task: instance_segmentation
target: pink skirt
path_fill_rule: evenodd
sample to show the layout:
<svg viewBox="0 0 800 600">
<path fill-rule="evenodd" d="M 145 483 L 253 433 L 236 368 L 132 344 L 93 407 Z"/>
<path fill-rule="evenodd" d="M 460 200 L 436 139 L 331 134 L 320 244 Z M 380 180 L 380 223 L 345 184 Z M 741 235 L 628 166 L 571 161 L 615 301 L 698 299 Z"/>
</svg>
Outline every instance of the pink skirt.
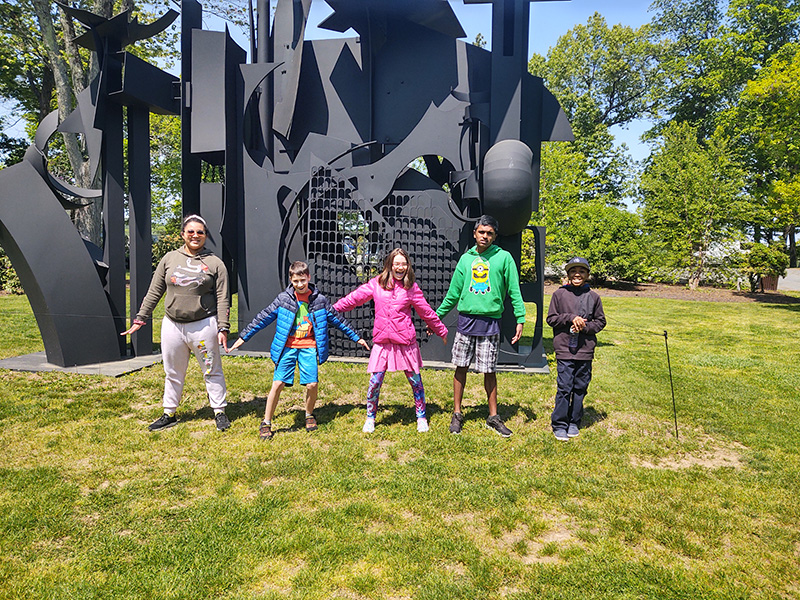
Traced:
<svg viewBox="0 0 800 600">
<path fill-rule="evenodd" d="M 422 367 L 422 358 L 420 352 L 419 345 L 415 342 L 407 345 L 373 343 L 368 365 L 368 372 L 372 373 L 384 371 L 410 371 L 415 373 L 419 373 Z"/>
</svg>

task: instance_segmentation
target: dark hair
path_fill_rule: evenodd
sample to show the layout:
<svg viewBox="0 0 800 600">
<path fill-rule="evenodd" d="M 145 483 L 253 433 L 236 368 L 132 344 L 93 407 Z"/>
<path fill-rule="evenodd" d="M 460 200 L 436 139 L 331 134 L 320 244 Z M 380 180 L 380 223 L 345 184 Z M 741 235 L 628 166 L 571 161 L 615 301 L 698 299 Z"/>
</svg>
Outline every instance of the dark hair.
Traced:
<svg viewBox="0 0 800 600">
<path fill-rule="evenodd" d="M 183 219 L 181 227 L 181 234 L 184 231 L 188 223 L 193 222 L 197 222 L 203 225 L 204 229 L 208 232 L 208 227 L 206 222 L 203 218 L 195 214 L 191 214 L 193 215 L 189 215 Z"/>
<path fill-rule="evenodd" d="M 307 263 L 302 261 L 295 261 L 291 263 L 289 269 L 289 273 L 290 277 L 294 275 L 303 275 L 310 276 L 309 268 Z"/>
<path fill-rule="evenodd" d="M 399 255 L 404 257 L 408 263 L 408 267 L 402 281 L 403 289 L 410 289 L 413 285 L 415 281 L 415 276 L 409 256 L 406 251 L 400 248 L 395 248 L 389 253 L 384 262 L 384 266 L 383 270 L 378 276 L 378 283 L 384 289 L 388 290 L 394 285 L 394 281 L 391 271 L 394 259 Z"/>
<path fill-rule="evenodd" d="M 488 226 L 493 228 L 496 235 L 499 235 L 499 223 L 493 216 L 484 214 L 475 222 L 474 226 L 473 231 L 475 231 L 481 226 Z"/>
</svg>

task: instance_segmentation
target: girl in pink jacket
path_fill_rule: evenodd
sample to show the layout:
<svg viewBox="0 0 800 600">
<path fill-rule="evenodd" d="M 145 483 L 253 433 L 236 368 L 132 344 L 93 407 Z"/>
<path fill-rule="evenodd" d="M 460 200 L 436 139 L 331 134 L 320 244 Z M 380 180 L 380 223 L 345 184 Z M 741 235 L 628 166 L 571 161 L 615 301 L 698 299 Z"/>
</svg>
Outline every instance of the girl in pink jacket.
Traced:
<svg viewBox="0 0 800 600">
<path fill-rule="evenodd" d="M 373 346 L 368 365 L 368 371 L 371 375 L 367 395 L 367 415 L 363 430 L 367 434 L 374 431 L 380 389 L 387 371 L 404 371 L 414 395 L 418 432 L 425 432 L 429 429 L 426 413 L 425 395 L 420 373 L 422 361 L 411 311 L 412 306 L 431 329 L 446 343 L 448 331 L 426 300 L 415 279 L 408 255 L 403 249 L 395 248 L 385 259 L 383 272 L 334 304 L 336 311 L 346 312 L 373 299 L 375 308 L 375 316 L 373 332 Z"/>
</svg>

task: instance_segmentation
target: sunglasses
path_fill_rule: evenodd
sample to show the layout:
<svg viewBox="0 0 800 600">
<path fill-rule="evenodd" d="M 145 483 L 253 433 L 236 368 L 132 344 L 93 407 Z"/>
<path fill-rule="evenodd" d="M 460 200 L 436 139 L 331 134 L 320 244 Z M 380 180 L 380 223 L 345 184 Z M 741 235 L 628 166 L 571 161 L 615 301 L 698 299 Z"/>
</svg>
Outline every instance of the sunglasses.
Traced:
<svg viewBox="0 0 800 600">
<path fill-rule="evenodd" d="M 196 235 L 194 234 L 201 235 L 206 235 L 206 231 L 204 230 L 196 230 L 188 229 L 183 232 L 189 235 Z"/>
</svg>

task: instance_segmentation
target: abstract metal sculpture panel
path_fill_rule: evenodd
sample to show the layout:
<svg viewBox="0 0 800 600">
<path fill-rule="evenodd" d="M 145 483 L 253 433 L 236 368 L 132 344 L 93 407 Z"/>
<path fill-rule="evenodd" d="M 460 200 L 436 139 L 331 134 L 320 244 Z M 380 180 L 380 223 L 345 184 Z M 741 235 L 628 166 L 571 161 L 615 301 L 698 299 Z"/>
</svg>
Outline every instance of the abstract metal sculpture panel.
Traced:
<svg viewBox="0 0 800 600">
<path fill-rule="evenodd" d="M 183 0 L 181 107 L 170 101 L 176 83 L 145 63 L 130 61 L 124 73 L 150 73 L 151 93 L 144 99 L 121 76 L 121 47 L 136 36 L 122 27 L 122 15 L 108 21 L 70 9 L 89 29 L 92 42 L 105 56 L 103 73 L 91 99 L 99 114 L 92 125 L 105 135 L 106 290 L 110 301 L 91 312 L 115 320 L 100 337 L 115 335 L 124 320 L 118 284 L 125 271 L 118 257 L 122 188 L 113 184 L 123 167 L 112 149 L 121 145 L 121 105 L 128 105 L 130 137 L 132 113 L 139 128 L 146 108 L 182 114 L 184 213 L 200 212 L 209 221 L 216 252 L 225 259 L 238 284 L 239 324 L 246 323 L 287 284 L 287 266 L 292 260 L 307 259 L 318 284 L 330 297 L 340 297 L 375 273 L 385 252 L 398 245 L 409 251 L 421 286 L 433 306 L 442 300 L 458 257 L 472 242 L 472 223 L 482 212 L 494 215 L 502 225 L 498 243 L 520 260 L 521 234 L 537 204 L 541 141 L 572 139 L 571 129 L 555 98 L 527 70 L 529 0 L 493 0 L 492 52 L 458 40 L 465 35 L 447 0 L 325 0 L 334 11 L 320 26 L 338 32 L 356 30 L 358 38 L 308 41 L 304 37 L 311 0 L 279 0 L 270 33 L 267 2 L 259 3 L 259 30 L 252 47 L 255 63 L 245 64 L 246 53 L 226 33 L 201 30 L 201 6 L 194 0 Z M 542 230 L 536 229 L 537 282 L 523 286 L 524 298 L 538 305 L 533 349 L 522 354 L 505 341 L 500 363 L 546 366 L 541 346 L 544 242 Z M 5 170 L 0 176 L 0 211 L 7 211 L 20 186 Z M 224 166 L 225 184 L 201 184 L 201 162 Z M 149 229 L 140 226 L 149 217 L 140 201 L 135 215 L 137 244 L 149 243 Z M 149 277 L 140 251 L 134 266 L 132 251 L 131 284 Z M 367 306 L 349 315 L 356 326 L 369 331 L 372 319 Z M 450 352 L 440 344 L 423 344 L 424 357 L 447 360 Z M 55 275 L 43 270 L 23 279 L 25 289 Z M 1 212 L 0 244 L 14 239 Z M 334 337 L 333 354 L 348 355 L 354 350 Z M 100 360 L 113 360 L 121 355 L 106 342 Z M 12 263 L 24 264 L 26 252 L 11 250 Z M 266 349 L 268 337 L 253 340 L 254 349 Z M 65 343 L 64 339 L 49 342 L 40 318 L 46 347 Z M 513 331 L 513 322 L 504 318 L 503 333 Z M 133 351 L 147 352 L 148 338 Z M 140 182 L 144 166 L 129 177 Z M 66 286 L 65 295 L 83 292 Z M 133 310 L 142 298 L 131 296 Z"/>
</svg>

